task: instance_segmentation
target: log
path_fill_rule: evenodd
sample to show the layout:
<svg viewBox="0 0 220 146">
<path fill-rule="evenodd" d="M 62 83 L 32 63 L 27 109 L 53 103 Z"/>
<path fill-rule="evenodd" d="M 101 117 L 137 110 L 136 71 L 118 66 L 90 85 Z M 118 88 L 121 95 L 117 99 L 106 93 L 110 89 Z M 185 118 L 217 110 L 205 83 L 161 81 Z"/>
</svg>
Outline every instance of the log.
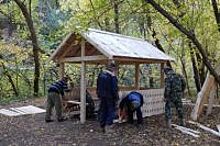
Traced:
<svg viewBox="0 0 220 146">
<path fill-rule="evenodd" d="M 179 127 L 175 127 L 175 129 L 179 130 L 184 133 L 192 136 L 197 138 L 200 137 L 200 136 L 189 131 Z"/>
<path fill-rule="evenodd" d="M 193 129 L 182 126 L 174 124 L 170 124 L 173 125 L 171 126 L 178 127 L 187 131 L 192 132 L 198 134 L 201 132 L 194 130 Z"/>
<path fill-rule="evenodd" d="M 220 133 L 208 127 L 196 122 L 192 121 L 187 121 L 191 124 L 193 124 L 204 130 L 209 132 L 219 137 L 220 137 Z"/>
</svg>

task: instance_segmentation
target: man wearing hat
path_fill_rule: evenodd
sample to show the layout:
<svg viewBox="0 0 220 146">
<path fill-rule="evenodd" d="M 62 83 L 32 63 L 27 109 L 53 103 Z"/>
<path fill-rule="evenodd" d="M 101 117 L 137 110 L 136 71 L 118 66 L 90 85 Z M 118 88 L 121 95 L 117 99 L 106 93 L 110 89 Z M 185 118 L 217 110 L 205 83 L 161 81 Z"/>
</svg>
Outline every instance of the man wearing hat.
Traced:
<svg viewBox="0 0 220 146">
<path fill-rule="evenodd" d="M 68 89 L 67 83 L 69 78 L 70 77 L 66 77 L 68 76 L 64 77 L 60 80 L 56 82 L 51 84 L 48 90 L 47 104 L 46 109 L 45 122 L 53 122 L 53 120 L 51 118 L 53 107 L 55 107 L 55 108 L 57 119 L 58 122 L 62 122 L 66 120 L 62 115 L 62 98 L 64 95 L 64 91 Z"/>
<path fill-rule="evenodd" d="M 102 71 L 98 76 L 97 83 L 97 95 L 101 102 L 100 101 L 99 113 L 99 117 L 100 127 L 102 128 L 102 132 L 105 132 L 105 127 L 107 126 L 111 126 L 113 123 L 113 119 L 115 118 L 116 114 L 116 105 L 119 98 L 118 95 L 118 81 L 116 75 L 115 77 L 116 67 L 115 63 L 111 62 L 107 64 L 107 69 Z"/>
<path fill-rule="evenodd" d="M 140 93 L 135 91 L 133 91 L 131 92 L 122 99 L 119 105 L 119 116 L 120 120 L 122 120 L 126 118 L 127 115 L 128 122 L 132 124 L 133 122 L 133 113 L 136 112 L 137 119 L 137 123 L 140 124 L 144 123 L 143 122 L 143 120 L 141 108 L 142 107 L 144 102 L 143 97 L 144 96 Z"/>
<path fill-rule="evenodd" d="M 171 108 L 172 103 L 175 107 L 177 111 L 179 120 L 179 124 L 183 126 L 184 125 L 183 114 L 183 106 L 181 98 L 182 98 L 183 94 L 183 93 L 185 89 L 186 84 L 184 79 L 181 75 L 174 72 L 172 68 L 168 67 L 167 67 L 163 69 L 166 76 L 165 81 L 165 90 L 164 94 L 165 102 L 165 116 L 167 124 L 168 127 L 171 128 L 171 121 L 172 117 Z"/>
</svg>

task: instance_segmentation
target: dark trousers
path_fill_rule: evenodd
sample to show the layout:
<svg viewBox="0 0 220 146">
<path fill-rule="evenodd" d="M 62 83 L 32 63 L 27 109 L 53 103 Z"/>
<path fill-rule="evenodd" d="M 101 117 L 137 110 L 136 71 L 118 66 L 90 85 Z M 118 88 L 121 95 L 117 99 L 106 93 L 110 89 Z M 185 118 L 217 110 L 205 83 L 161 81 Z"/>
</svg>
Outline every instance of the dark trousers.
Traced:
<svg viewBox="0 0 220 146">
<path fill-rule="evenodd" d="M 55 107 L 55 108 L 57 119 L 61 119 L 62 117 L 62 104 L 61 97 L 58 93 L 54 92 L 50 92 L 48 93 L 47 102 L 46 111 L 45 120 L 49 120 L 51 119 L 53 107 Z"/>
<path fill-rule="evenodd" d="M 134 122 L 133 117 L 134 112 L 136 112 L 137 119 L 137 123 L 140 124 L 144 123 L 143 122 L 143 118 L 142 114 L 141 107 L 136 108 L 134 111 L 133 111 L 129 109 L 128 110 L 128 121 L 129 123 L 133 123 Z"/>
<path fill-rule="evenodd" d="M 113 121 L 116 115 L 115 112 L 115 103 L 113 101 L 101 100 L 100 106 L 99 109 L 99 119 L 100 125 L 102 128 L 106 126 L 107 125 L 112 125 L 113 123 Z"/>
<path fill-rule="evenodd" d="M 172 113 L 171 108 L 172 110 L 172 104 L 175 106 L 178 116 L 179 119 L 182 120 L 184 115 L 183 110 L 183 106 L 181 98 L 181 96 L 177 96 L 174 98 L 170 99 L 166 101 L 165 106 L 165 114 L 166 120 L 171 119 L 172 119 Z"/>
</svg>

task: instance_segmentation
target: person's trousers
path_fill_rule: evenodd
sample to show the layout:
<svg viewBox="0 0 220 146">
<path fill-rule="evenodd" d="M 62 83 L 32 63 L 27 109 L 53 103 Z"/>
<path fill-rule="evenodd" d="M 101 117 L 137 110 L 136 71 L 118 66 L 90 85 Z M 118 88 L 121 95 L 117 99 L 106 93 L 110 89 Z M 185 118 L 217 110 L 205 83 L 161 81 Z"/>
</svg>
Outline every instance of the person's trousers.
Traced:
<svg viewBox="0 0 220 146">
<path fill-rule="evenodd" d="M 171 119 L 172 119 L 172 113 L 171 108 L 172 110 L 172 104 L 175 106 L 178 116 L 179 119 L 182 120 L 184 115 L 183 110 L 183 105 L 181 99 L 181 97 L 176 97 L 171 100 L 167 100 L 165 104 L 165 114 L 166 120 Z"/>
<path fill-rule="evenodd" d="M 51 120 L 52 112 L 53 108 L 55 107 L 55 108 L 57 119 L 62 119 L 62 100 L 60 94 L 59 94 L 55 92 L 50 92 L 48 93 L 47 102 L 46 111 L 45 120 Z"/>
<path fill-rule="evenodd" d="M 141 107 L 136 108 L 134 111 L 133 111 L 129 109 L 128 110 L 128 122 L 132 124 L 134 122 L 133 115 L 135 111 L 136 113 L 137 119 L 137 123 L 140 124 L 144 123 L 143 122 L 143 118 L 142 114 Z"/>
<path fill-rule="evenodd" d="M 114 102 L 102 100 L 101 101 L 99 109 L 99 119 L 100 125 L 102 128 L 106 126 L 107 125 L 112 125 L 113 123 L 113 121 L 116 115 L 115 114 L 115 106 Z"/>
</svg>

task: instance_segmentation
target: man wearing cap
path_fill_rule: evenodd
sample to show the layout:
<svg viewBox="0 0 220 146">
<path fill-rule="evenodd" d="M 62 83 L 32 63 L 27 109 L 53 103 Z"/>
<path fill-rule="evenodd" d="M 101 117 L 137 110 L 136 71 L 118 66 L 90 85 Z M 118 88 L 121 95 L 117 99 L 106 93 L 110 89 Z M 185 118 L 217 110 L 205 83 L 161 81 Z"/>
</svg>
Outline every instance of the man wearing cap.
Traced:
<svg viewBox="0 0 220 146">
<path fill-rule="evenodd" d="M 142 107 L 144 102 L 143 97 L 144 96 L 140 93 L 135 91 L 133 91 L 131 92 L 122 99 L 119 105 L 119 116 L 121 120 L 125 118 L 127 115 L 128 121 L 128 122 L 132 124 L 133 122 L 133 113 L 136 112 L 137 119 L 137 123 L 140 124 L 144 123 L 143 122 L 143 120 L 141 108 Z"/>
<path fill-rule="evenodd" d="M 164 70 L 165 76 L 166 74 L 165 83 L 165 90 L 164 94 L 165 104 L 165 116 L 167 124 L 168 127 L 171 128 L 171 121 L 172 117 L 171 110 L 171 105 L 173 104 L 175 107 L 177 111 L 179 120 L 179 124 L 183 126 L 184 125 L 183 114 L 183 106 L 181 98 L 182 98 L 184 90 L 185 90 L 185 81 L 181 75 L 175 73 L 172 68 L 166 67 Z"/>
<path fill-rule="evenodd" d="M 48 90 L 47 103 L 46 109 L 45 122 L 53 122 L 53 120 L 51 118 L 53 107 L 55 107 L 55 108 L 57 119 L 58 122 L 62 122 L 66 120 L 62 115 L 62 99 L 64 96 L 64 91 L 68 89 L 67 83 L 68 81 L 68 77 L 63 77 L 62 79 L 56 82 L 51 84 Z"/>
<path fill-rule="evenodd" d="M 116 105 L 119 98 L 118 95 L 118 81 L 116 75 L 115 77 L 116 66 L 114 63 L 110 63 L 107 65 L 107 69 L 102 71 L 98 76 L 97 83 L 97 95 L 101 102 L 100 101 L 99 113 L 99 117 L 100 127 L 102 128 L 102 132 L 105 132 L 105 127 L 107 126 L 111 126 L 113 123 L 113 119 L 115 118 L 116 114 Z"/>
</svg>

